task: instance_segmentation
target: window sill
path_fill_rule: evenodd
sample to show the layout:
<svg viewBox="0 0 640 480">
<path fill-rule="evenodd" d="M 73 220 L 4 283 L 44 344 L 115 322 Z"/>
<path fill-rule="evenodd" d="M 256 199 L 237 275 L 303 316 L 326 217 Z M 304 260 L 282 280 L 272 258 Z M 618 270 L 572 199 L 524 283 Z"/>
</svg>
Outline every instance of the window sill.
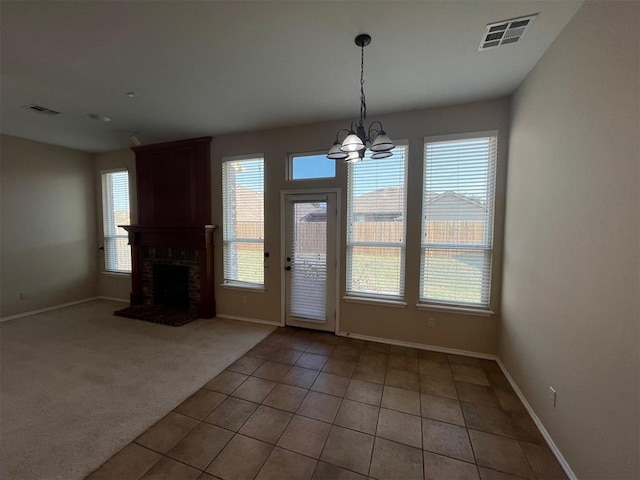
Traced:
<svg viewBox="0 0 640 480">
<path fill-rule="evenodd" d="M 379 298 L 364 297 L 348 296 L 344 296 L 343 299 L 345 302 L 384 306 L 396 308 L 407 308 L 407 303 L 403 301 L 397 300 L 391 300 Z"/>
<path fill-rule="evenodd" d="M 101 271 L 102 275 L 110 277 L 123 278 L 129 278 L 131 277 L 131 273 L 120 272 L 106 271 Z"/>
<path fill-rule="evenodd" d="M 463 315 L 479 316 L 486 317 L 495 315 L 495 312 L 488 309 L 476 308 L 448 305 L 443 305 L 422 303 L 418 303 L 415 307 L 419 310 L 440 311 L 440 312 L 455 313 Z"/>
<path fill-rule="evenodd" d="M 230 283 L 224 283 L 219 286 L 226 289 L 235 290 L 246 291 L 250 291 L 258 293 L 264 293 L 265 291 L 264 286 L 255 286 L 242 284 Z"/>
</svg>

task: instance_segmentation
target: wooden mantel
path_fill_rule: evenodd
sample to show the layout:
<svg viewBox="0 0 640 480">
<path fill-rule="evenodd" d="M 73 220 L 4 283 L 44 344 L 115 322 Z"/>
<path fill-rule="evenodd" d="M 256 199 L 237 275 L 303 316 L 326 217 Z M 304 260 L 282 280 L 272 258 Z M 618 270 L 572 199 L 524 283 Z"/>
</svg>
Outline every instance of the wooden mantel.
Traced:
<svg viewBox="0 0 640 480">
<path fill-rule="evenodd" d="M 192 226 L 128 225 L 121 227 L 128 231 L 132 255 L 132 289 L 130 300 L 132 306 L 142 304 L 144 300 L 142 287 L 141 256 L 141 249 L 145 247 L 151 247 L 179 249 L 195 249 L 198 253 L 200 272 L 200 301 L 198 305 L 198 313 L 201 318 L 211 318 L 215 316 L 214 275 L 214 259 L 213 234 L 217 226 L 213 225 Z"/>
</svg>

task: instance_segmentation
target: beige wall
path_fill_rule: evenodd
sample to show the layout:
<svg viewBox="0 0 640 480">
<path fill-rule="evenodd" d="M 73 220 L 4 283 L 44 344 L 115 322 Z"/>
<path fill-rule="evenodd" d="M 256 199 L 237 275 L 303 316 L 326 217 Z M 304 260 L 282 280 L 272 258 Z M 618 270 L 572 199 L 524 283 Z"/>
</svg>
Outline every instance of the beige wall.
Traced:
<svg viewBox="0 0 640 480">
<path fill-rule="evenodd" d="M 95 199 L 93 160 L 90 154 L 5 135 L 0 137 L 1 185 L 1 202 L 0 287 L 1 295 L 0 316 L 4 317 L 92 297 L 97 295 L 97 260 L 94 206 Z M 27 296 L 21 300 L 21 293 Z"/>
<path fill-rule="evenodd" d="M 501 358 L 579 479 L 639 479 L 639 323 L 640 319 L 639 250 L 639 82 L 638 57 L 640 4 L 636 2 L 588 2 L 578 12 L 518 90 L 513 100 L 509 162 L 500 354 Z M 549 385 L 557 389 L 557 406 L 553 408 L 545 401 Z"/>
<path fill-rule="evenodd" d="M 137 220 L 137 200 L 136 195 L 135 156 L 132 150 L 127 149 L 110 152 L 94 154 L 95 166 L 96 198 L 95 200 L 97 220 L 96 224 L 97 246 L 103 246 L 102 202 L 101 185 L 101 172 L 116 169 L 127 169 L 129 173 L 129 185 L 131 216 L 131 223 L 135 224 Z M 126 274 L 117 274 L 105 272 L 104 256 L 100 255 L 99 263 L 99 276 L 98 280 L 100 296 L 129 301 L 131 289 L 131 276 Z"/>
<path fill-rule="evenodd" d="M 483 317 L 416 310 L 419 286 L 422 169 L 423 163 L 423 137 L 428 136 L 499 129 L 499 141 L 496 219 L 496 258 L 491 305 L 497 310 L 500 303 L 500 289 L 505 167 L 508 138 L 510 104 L 508 98 L 465 105 L 371 117 L 383 121 L 386 130 L 395 140 L 409 140 L 406 284 L 407 308 L 400 308 L 340 302 L 340 331 L 411 342 L 488 353 L 496 353 L 497 317 Z M 342 220 L 341 245 L 345 245 L 346 191 L 346 169 L 343 162 L 338 162 L 336 179 L 290 182 L 285 179 L 288 153 L 326 151 L 330 146 L 337 130 L 348 125 L 348 120 L 267 131 L 216 137 L 212 143 L 212 179 L 213 223 L 220 225 L 222 221 L 221 161 L 224 156 L 264 153 L 266 162 L 265 231 L 265 250 L 270 253 L 265 272 L 265 292 L 238 291 L 218 286 L 222 279 L 222 233 L 220 229 L 216 232 L 216 288 L 217 312 L 221 314 L 279 322 L 281 318 L 281 232 L 280 191 L 309 188 L 342 188 Z M 436 328 L 427 328 L 427 320 L 430 316 L 436 319 Z M 345 288 L 344 266 L 340 280 L 341 298 Z M 341 266 L 345 265 L 345 248 L 341 252 Z M 247 304 L 242 303 L 242 296 L 247 296 Z"/>
</svg>

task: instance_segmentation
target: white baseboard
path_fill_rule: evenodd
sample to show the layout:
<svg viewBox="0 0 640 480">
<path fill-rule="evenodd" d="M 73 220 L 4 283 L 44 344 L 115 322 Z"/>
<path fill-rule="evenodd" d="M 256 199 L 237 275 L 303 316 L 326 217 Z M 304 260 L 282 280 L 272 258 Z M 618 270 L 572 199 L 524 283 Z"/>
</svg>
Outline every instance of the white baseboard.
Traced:
<svg viewBox="0 0 640 480">
<path fill-rule="evenodd" d="M 363 335 L 346 332 L 336 332 L 336 335 L 351 338 L 399 346 L 414 348 L 442 353 L 459 355 L 491 360 L 497 360 L 495 355 L 457 349 L 409 342 L 398 340 Z"/>
<path fill-rule="evenodd" d="M 237 316 L 222 314 L 216 314 L 216 318 L 223 318 L 232 320 L 236 320 L 254 323 L 263 324 L 279 327 L 281 326 L 279 322 L 272 322 L 260 319 L 245 317 Z"/>
<path fill-rule="evenodd" d="M 84 299 L 80 300 L 51 306 L 31 311 L 0 318 L 0 323 L 11 320 L 15 319 L 29 316 L 71 306 L 99 299 L 102 297 L 91 297 Z"/>
<path fill-rule="evenodd" d="M 112 301 L 124 303 L 129 303 L 130 301 L 126 299 L 114 298 L 116 297 L 99 296 L 98 299 Z"/>
<path fill-rule="evenodd" d="M 517 395 L 521 401 L 556 458 L 570 480 L 577 480 L 577 477 L 545 428 L 542 422 L 526 399 L 523 393 L 519 388 L 500 359 L 496 355 L 436 346 L 415 343 L 383 338 L 350 333 L 348 332 L 336 332 L 336 335 L 352 338 L 400 346 L 410 347 L 418 349 L 450 354 L 460 355 L 496 361 Z"/>
<path fill-rule="evenodd" d="M 535 412 L 514 380 L 509 373 L 506 367 L 500 359 L 496 355 L 495 359 L 502 371 L 534 422 L 551 450 L 561 466 L 570 480 L 577 480 L 577 477 L 560 451 L 552 439 L 552 438 Z"/>
</svg>

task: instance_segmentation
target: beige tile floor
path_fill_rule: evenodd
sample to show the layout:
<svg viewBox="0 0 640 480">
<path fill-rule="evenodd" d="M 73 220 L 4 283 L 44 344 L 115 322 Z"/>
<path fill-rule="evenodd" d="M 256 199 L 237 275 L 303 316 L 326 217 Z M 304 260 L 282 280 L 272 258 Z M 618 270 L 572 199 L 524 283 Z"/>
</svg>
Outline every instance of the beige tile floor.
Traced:
<svg viewBox="0 0 640 480">
<path fill-rule="evenodd" d="M 281 327 L 91 474 L 88 479 L 157 480 L 332 479 L 445 479 L 449 480 L 566 479 L 565 474 L 495 362 L 352 339 L 300 329 Z"/>
</svg>

